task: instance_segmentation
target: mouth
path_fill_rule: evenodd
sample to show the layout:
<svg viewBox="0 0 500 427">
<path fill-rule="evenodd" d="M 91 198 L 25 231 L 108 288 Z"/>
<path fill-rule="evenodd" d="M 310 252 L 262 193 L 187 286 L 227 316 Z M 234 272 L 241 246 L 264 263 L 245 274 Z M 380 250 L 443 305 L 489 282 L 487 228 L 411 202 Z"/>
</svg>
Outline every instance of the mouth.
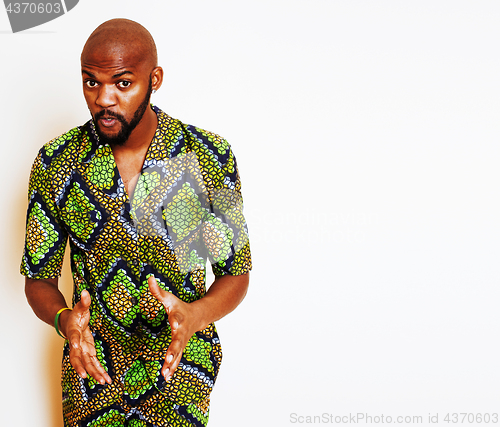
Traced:
<svg viewBox="0 0 500 427">
<path fill-rule="evenodd" d="M 109 128 L 114 126 L 118 121 L 115 117 L 103 117 L 99 119 L 99 123 L 104 127 Z"/>
</svg>

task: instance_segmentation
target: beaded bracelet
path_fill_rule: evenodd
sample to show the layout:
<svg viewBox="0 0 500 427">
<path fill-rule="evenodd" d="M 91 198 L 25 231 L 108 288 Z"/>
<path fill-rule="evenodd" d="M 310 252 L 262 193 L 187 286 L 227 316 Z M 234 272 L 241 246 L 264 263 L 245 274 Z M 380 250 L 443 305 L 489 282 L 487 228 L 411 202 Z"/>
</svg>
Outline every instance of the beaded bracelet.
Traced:
<svg viewBox="0 0 500 427">
<path fill-rule="evenodd" d="M 59 318 L 62 312 L 66 310 L 72 310 L 66 306 L 58 311 L 55 317 L 54 323 L 55 329 L 58 335 L 63 338 L 66 339 L 68 339 L 67 338 L 63 336 L 59 330 L 58 324 Z"/>
</svg>

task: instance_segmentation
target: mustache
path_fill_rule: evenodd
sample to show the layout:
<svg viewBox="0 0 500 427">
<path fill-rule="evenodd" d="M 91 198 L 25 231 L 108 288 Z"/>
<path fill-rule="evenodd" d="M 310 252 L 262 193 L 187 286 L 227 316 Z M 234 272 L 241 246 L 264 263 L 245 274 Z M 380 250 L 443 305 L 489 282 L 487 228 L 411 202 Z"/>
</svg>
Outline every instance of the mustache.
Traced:
<svg viewBox="0 0 500 427">
<path fill-rule="evenodd" d="M 115 118 L 121 122 L 125 122 L 126 121 L 124 117 L 120 114 L 106 109 L 100 111 L 95 114 L 94 119 L 96 121 L 103 117 L 111 117 Z"/>
</svg>

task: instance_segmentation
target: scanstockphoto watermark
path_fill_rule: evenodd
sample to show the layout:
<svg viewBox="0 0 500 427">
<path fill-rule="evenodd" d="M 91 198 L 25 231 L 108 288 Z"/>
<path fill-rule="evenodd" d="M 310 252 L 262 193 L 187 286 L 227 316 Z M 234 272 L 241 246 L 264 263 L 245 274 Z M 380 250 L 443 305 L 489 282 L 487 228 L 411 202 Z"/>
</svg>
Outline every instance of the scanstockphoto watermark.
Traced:
<svg viewBox="0 0 500 427">
<path fill-rule="evenodd" d="M 317 415 L 306 415 L 295 413 L 290 413 L 290 423 L 295 424 L 366 424 L 390 424 L 394 423 L 405 424 L 424 424 L 424 417 L 419 415 L 400 415 L 394 416 L 381 414 L 355 413 L 351 413 L 344 415 L 336 415 L 329 413 L 324 413 Z"/>
<path fill-rule="evenodd" d="M 378 214 L 368 212 L 343 212 L 323 211 L 318 208 L 313 208 L 309 206 L 290 210 L 286 209 L 282 211 L 270 211 L 260 208 L 245 209 L 246 216 L 249 220 L 251 236 L 260 236 L 268 242 L 277 244 L 288 243 L 292 244 L 297 242 L 297 235 L 303 240 L 311 242 L 340 242 L 357 244 L 366 241 L 367 237 L 379 224 Z"/>
<path fill-rule="evenodd" d="M 429 413 L 425 415 L 395 415 L 360 413 L 351 413 L 342 415 L 338 415 L 326 413 L 312 415 L 308 414 L 291 413 L 289 417 L 290 423 L 295 424 L 411 424 L 443 424 L 447 425 L 460 424 L 467 424 L 471 425 L 484 424 L 499 424 L 499 415 L 497 412 L 471 413 L 466 412 L 444 413 Z"/>
<path fill-rule="evenodd" d="M 44 0 L 16 1 L 4 0 L 5 9 L 8 15 L 11 28 L 14 33 L 38 26 L 57 18 L 63 15 L 75 7 L 79 0 Z"/>
</svg>

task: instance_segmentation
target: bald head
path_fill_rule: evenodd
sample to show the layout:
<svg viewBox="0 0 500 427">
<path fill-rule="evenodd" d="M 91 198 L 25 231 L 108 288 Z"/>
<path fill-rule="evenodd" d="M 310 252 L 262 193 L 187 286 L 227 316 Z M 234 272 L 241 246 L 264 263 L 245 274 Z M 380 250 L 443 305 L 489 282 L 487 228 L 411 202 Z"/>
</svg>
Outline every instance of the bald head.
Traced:
<svg viewBox="0 0 500 427">
<path fill-rule="evenodd" d="M 83 49 L 81 56 L 82 63 L 93 63 L 100 61 L 105 61 L 111 58 L 128 58 L 139 64 L 143 65 L 151 70 L 157 66 L 157 53 L 155 43 L 150 33 L 141 25 L 131 20 L 123 19 L 114 19 L 105 22 L 96 28 L 87 41 Z"/>
<path fill-rule="evenodd" d="M 100 140 L 116 147 L 122 144 L 141 146 L 149 143 L 156 130 L 157 120 L 156 113 L 149 107 L 152 91 L 160 89 L 163 78 L 163 69 L 157 65 L 157 56 L 155 43 L 149 32 L 142 26 L 134 21 L 123 19 L 113 19 L 102 24 L 91 34 L 84 47 L 81 56 L 82 83 L 84 96 L 95 123 Z M 147 136 L 144 140 L 144 135 L 151 135 L 151 139 Z"/>
</svg>

